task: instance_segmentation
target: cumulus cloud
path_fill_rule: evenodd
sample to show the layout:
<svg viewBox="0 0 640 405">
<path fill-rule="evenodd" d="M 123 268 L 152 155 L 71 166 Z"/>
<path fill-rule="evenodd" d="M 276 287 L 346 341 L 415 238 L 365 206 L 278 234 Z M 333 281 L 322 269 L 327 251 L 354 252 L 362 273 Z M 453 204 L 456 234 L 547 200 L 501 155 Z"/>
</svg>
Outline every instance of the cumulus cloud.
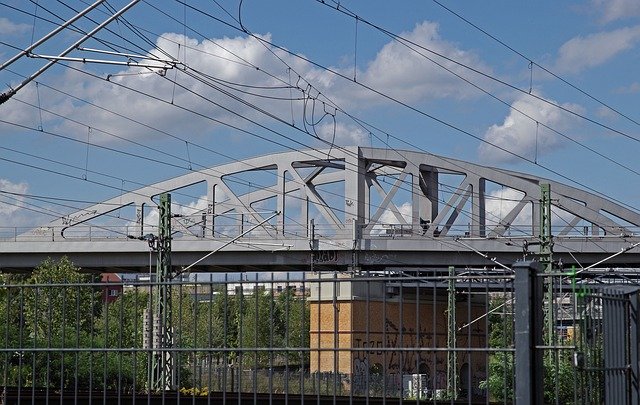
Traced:
<svg viewBox="0 0 640 405">
<path fill-rule="evenodd" d="M 359 80 L 381 91 L 406 102 L 413 102 L 428 99 L 435 99 L 449 97 L 463 99 L 475 94 L 473 89 L 444 69 L 396 41 L 387 44 L 379 51 L 375 59 L 370 63 L 365 71 L 360 73 Z M 473 66 L 478 69 L 490 73 L 491 69 L 484 64 L 476 54 L 459 48 L 453 43 L 442 39 L 438 31 L 440 26 L 436 23 L 426 21 L 417 25 L 413 31 L 399 34 L 416 44 L 464 64 Z M 420 53 L 436 61 L 445 67 L 463 76 L 469 75 L 466 71 L 459 66 L 427 51 L 419 49 Z M 362 98 L 368 98 L 372 96 L 364 92 L 360 94 Z"/>
<path fill-rule="evenodd" d="M 186 64 L 187 69 L 171 69 L 162 75 L 144 68 L 132 67 L 110 73 L 108 82 L 73 70 L 66 70 L 63 76 L 55 79 L 55 87 L 80 97 L 101 108 L 40 88 L 42 106 L 79 122 L 73 123 L 43 112 L 43 127 L 86 139 L 87 127 L 92 127 L 92 142 L 107 142 L 116 139 L 102 130 L 130 139 L 150 139 L 158 135 L 149 126 L 180 136 L 211 135 L 225 124 L 248 128 L 252 126 L 246 118 L 268 125 L 277 122 L 295 123 L 299 128 L 304 117 L 309 118 L 312 99 L 320 112 L 329 98 L 345 109 L 361 109 L 389 102 L 381 97 L 352 84 L 283 51 L 269 46 L 252 37 L 215 38 L 201 41 L 169 32 L 156 39 L 157 47 Z M 407 102 L 413 102 L 448 97 L 461 99 L 473 95 L 469 86 L 434 64 L 396 42 L 388 42 L 358 75 L 358 80 L 380 91 Z M 490 72 L 475 54 L 441 38 L 436 23 L 424 22 L 403 35 L 414 42 L 462 62 Z M 3 107 L 4 117 L 9 121 L 36 127 L 40 125 L 38 109 L 10 99 Z M 344 145 L 358 144 L 366 140 L 366 135 L 350 124 L 347 117 L 337 113 L 336 140 Z M 324 139 L 333 138 L 333 124 L 326 119 L 314 129 Z M 35 105 L 37 101 L 33 86 L 29 86 L 15 96 Z M 455 71 L 462 71 L 458 66 L 441 59 L 441 63 Z M 271 42 L 271 35 L 265 34 L 262 38 Z M 294 68 L 290 72 L 282 61 Z M 331 69 L 345 72 L 339 66 Z M 122 117 L 134 118 L 140 124 Z M 292 75 L 294 69 L 301 77 Z M 435 59 L 440 58 L 421 51 Z"/>
<path fill-rule="evenodd" d="M 48 217 L 35 211 L 24 209 L 27 205 L 26 198 L 20 195 L 27 193 L 29 189 L 29 185 L 23 182 L 15 183 L 7 179 L 0 178 L 0 190 L 6 193 L 0 193 L 0 222 L 5 229 L 0 229 L 0 234 L 8 232 L 13 236 L 14 232 L 21 233 L 27 229 L 47 222 Z M 9 231 L 8 227 L 17 227 Z M 18 195 L 16 195 L 7 193 L 14 193 Z"/>
<path fill-rule="evenodd" d="M 496 226 L 514 209 L 524 196 L 524 193 L 518 190 L 506 187 L 504 187 L 493 191 L 488 194 L 485 202 L 486 216 L 486 221 L 488 226 Z M 513 229 L 517 231 L 528 230 L 532 222 L 532 212 L 530 207 L 525 206 L 512 223 L 514 224 Z"/>
<path fill-rule="evenodd" d="M 201 213 L 207 209 L 209 202 L 206 195 L 203 195 L 196 200 L 185 204 L 179 204 L 172 201 L 171 210 L 172 215 L 178 215 L 187 217 Z M 157 233 L 157 225 L 159 221 L 159 213 L 157 209 L 153 208 L 145 215 L 143 221 L 144 225 L 143 234 L 152 233 Z M 127 228 L 134 228 L 138 226 L 133 220 L 127 224 Z M 187 220 L 182 222 L 187 227 L 191 225 L 191 223 L 188 218 Z M 180 221 L 179 217 L 178 219 L 174 219 L 174 221 Z M 199 217 L 194 220 L 199 221 Z"/>
<path fill-rule="evenodd" d="M 265 111 L 285 119 L 287 111 L 290 117 L 291 106 L 288 100 L 274 100 L 265 97 L 286 98 L 290 96 L 289 89 L 282 89 L 283 83 L 240 61 L 247 60 L 266 71 L 285 72 L 282 66 L 258 40 L 251 38 L 224 38 L 213 41 L 199 41 L 176 34 L 165 34 L 157 40 L 158 47 L 187 64 L 186 71 L 172 69 L 162 75 L 140 68 L 132 67 L 111 75 L 108 82 L 92 80 L 78 72 L 68 71 L 65 80 L 76 94 L 83 94 L 84 98 L 101 105 L 105 109 L 97 109 L 92 106 L 74 102 L 63 107 L 62 113 L 82 117 L 83 121 L 92 123 L 94 129 L 107 128 L 121 136 L 132 138 L 150 137 L 154 135 L 149 128 L 124 119 L 114 119 L 113 111 L 154 127 L 173 133 L 183 134 L 208 133 L 220 126 L 220 121 L 234 125 L 248 125 L 243 117 L 251 119 L 261 115 L 247 103 L 251 103 Z M 64 129 L 71 131 L 85 130 L 67 122 L 63 124 Z M 110 137 L 95 130 L 96 140 L 107 141 Z M 189 48 L 185 62 L 184 47 L 177 46 L 186 42 Z M 227 93 L 234 93 L 239 99 L 229 98 Z"/>
<path fill-rule="evenodd" d="M 386 209 L 382 214 L 378 220 L 377 224 L 372 227 L 371 234 L 384 234 L 388 232 L 393 232 L 390 227 L 390 225 L 395 225 L 402 224 L 402 221 L 398 219 L 393 211 Z M 411 224 L 412 218 L 412 206 L 411 202 L 404 202 L 397 208 L 406 223 Z"/>
<path fill-rule="evenodd" d="M 632 17 L 640 15 L 640 3 L 636 0 L 592 0 L 592 3 L 600 13 L 602 21 L 606 23 L 621 19 Z"/>
<path fill-rule="evenodd" d="M 20 209 L 25 197 L 19 196 L 8 195 L 10 196 L 4 201 L 0 200 L 0 216 L 8 216 L 13 213 Z M 23 194 L 27 192 L 28 188 L 27 184 L 22 182 L 20 183 L 14 183 L 6 179 L 0 179 L 0 191 L 11 193 Z"/>
<path fill-rule="evenodd" d="M 28 32 L 31 27 L 30 25 L 21 23 L 15 23 L 4 17 L 0 17 L 0 35 L 18 35 L 23 33 Z"/>
<path fill-rule="evenodd" d="M 532 159 L 538 158 L 561 145 L 561 137 L 557 134 L 542 126 L 537 126 L 536 122 L 517 111 L 525 113 L 536 121 L 544 124 L 549 127 L 559 131 L 565 131 L 571 127 L 573 119 L 570 115 L 549 104 L 526 95 L 522 95 L 512 103 L 512 108 L 502 124 L 494 124 L 485 132 L 484 139 L 487 143 L 481 144 L 479 148 L 480 159 L 488 163 L 503 163 L 517 161 L 517 155 Z M 561 105 L 566 108 L 575 111 L 582 111 L 581 107 L 574 104 L 566 103 Z M 550 99 L 552 103 L 557 103 Z"/>
<path fill-rule="evenodd" d="M 370 141 L 368 137 L 370 135 L 364 131 L 361 127 L 342 123 L 327 122 L 319 126 L 316 134 L 322 139 L 340 146 L 363 146 L 369 144 Z"/>
<path fill-rule="evenodd" d="M 599 118 L 611 120 L 618 118 L 618 114 L 614 111 L 611 109 L 604 106 L 600 106 L 596 111 L 596 113 Z"/>
<path fill-rule="evenodd" d="M 640 82 L 634 82 L 627 86 L 618 88 L 615 92 L 619 94 L 635 94 L 640 93 Z"/>
<path fill-rule="evenodd" d="M 398 210 L 406 222 L 411 223 L 412 211 L 412 204 L 409 202 L 405 202 L 399 206 Z M 380 217 L 378 223 L 383 224 L 396 224 L 400 223 L 393 212 L 389 210 L 385 210 L 385 211 Z"/>
<path fill-rule="evenodd" d="M 558 58 L 556 62 L 556 70 L 560 72 L 576 73 L 602 64 L 624 51 L 633 48 L 640 39 L 640 26 L 620 28 L 616 30 L 575 37 L 563 44 L 558 51 Z"/>
</svg>

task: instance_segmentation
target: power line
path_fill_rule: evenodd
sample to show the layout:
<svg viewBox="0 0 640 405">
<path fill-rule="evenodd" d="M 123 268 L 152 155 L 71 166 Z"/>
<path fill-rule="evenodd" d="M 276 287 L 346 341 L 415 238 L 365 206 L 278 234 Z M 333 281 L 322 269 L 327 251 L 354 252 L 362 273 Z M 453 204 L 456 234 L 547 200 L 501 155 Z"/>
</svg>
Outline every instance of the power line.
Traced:
<svg viewBox="0 0 640 405">
<path fill-rule="evenodd" d="M 633 123 L 640 126 L 640 122 L 621 112 L 617 109 L 613 107 L 582 89 L 543 66 L 539 64 L 532 59 L 525 55 L 494 35 L 490 33 L 486 30 L 475 24 L 468 19 L 443 4 L 437 0 L 432 0 L 436 4 L 474 28 L 522 58 L 574 89 L 601 105 L 621 116 Z"/>
<path fill-rule="evenodd" d="M 455 64 L 507 87 L 518 92 L 554 107 L 565 112 L 587 121 L 609 131 L 616 133 L 636 142 L 640 142 L 640 138 L 637 138 L 627 133 L 595 120 L 561 105 L 539 96 L 534 93 L 524 90 L 492 75 L 458 61 L 450 57 L 426 47 L 390 31 L 380 26 L 369 21 L 358 15 L 351 12 L 343 5 L 334 7 L 321 0 L 316 1 L 350 17 L 362 22 L 383 33 L 393 39 L 406 45 L 409 44 Z M 528 58 L 528 62 L 534 63 Z M 424 55 L 417 53 L 424 57 Z M 416 50 L 410 47 L 410 49 Z M 448 71 L 453 72 L 445 68 Z"/>
<path fill-rule="evenodd" d="M 307 132 L 308 134 L 308 131 Z"/>
</svg>

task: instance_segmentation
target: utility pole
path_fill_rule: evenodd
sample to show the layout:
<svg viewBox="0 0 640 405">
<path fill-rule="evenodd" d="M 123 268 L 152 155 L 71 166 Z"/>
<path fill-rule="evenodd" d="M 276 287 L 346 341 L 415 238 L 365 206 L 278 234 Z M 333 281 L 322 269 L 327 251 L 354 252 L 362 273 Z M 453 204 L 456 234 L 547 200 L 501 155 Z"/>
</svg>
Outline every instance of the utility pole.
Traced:
<svg viewBox="0 0 640 405">
<path fill-rule="evenodd" d="M 160 203 L 158 207 L 159 215 L 159 235 L 156 241 L 158 256 L 156 270 L 156 279 L 157 291 L 153 305 L 154 312 L 152 325 L 154 332 L 150 387 L 154 391 L 175 389 L 175 376 L 174 353 L 170 350 L 173 346 L 173 332 L 171 322 L 172 317 L 171 298 L 171 238 L 171 195 L 163 192 L 160 196 Z"/>
<path fill-rule="evenodd" d="M 449 266 L 448 293 L 448 306 L 447 313 L 448 321 L 447 346 L 448 350 L 447 355 L 447 394 L 449 395 L 449 399 L 457 399 L 457 357 L 455 347 L 456 349 L 456 309 L 455 286 L 455 266 Z"/>
<path fill-rule="evenodd" d="M 544 183 L 540 185 L 541 189 L 540 210 L 540 230 L 539 241 L 540 239 L 539 259 L 542 271 L 547 274 L 547 306 L 546 315 L 548 339 L 547 344 L 552 345 L 555 333 L 555 323 L 553 307 L 553 278 L 551 274 L 553 270 L 553 260 L 552 256 L 553 248 L 553 239 L 551 229 L 551 195 L 550 184 Z"/>
</svg>

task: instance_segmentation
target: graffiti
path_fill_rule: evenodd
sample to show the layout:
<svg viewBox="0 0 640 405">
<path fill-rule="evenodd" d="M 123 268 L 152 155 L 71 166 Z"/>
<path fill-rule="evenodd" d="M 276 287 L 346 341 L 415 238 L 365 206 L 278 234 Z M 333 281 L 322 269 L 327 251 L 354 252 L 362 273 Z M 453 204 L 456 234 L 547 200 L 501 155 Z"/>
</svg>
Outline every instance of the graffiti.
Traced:
<svg viewBox="0 0 640 405">
<path fill-rule="evenodd" d="M 380 264 L 381 263 L 395 260 L 396 256 L 396 254 L 390 253 L 385 253 L 381 254 L 374 252 L 367 251 L 365 254 L 365 258 L 364 259 L 366 263 L 376 264 Z"/>
<path fill-rule="evenodd" d="M 314 263 L 337 263 L 338 261 L 338 252 L 334 251 L 326 251 L 322 250 L 320 251 L 314 252 L 313 259 Z"/>
<path fill-rule="evenodd" d="M 439 350 L 432 351 L 428 348 L 446 348 L 447 341 L 446 328 L 441 322 L 410 326 L 395 323 L 395 318 L 385 318 L 382 330 L 370 332 L 370 336 L 354 336 L 353 341 L 353 382 L 354 393 L 362 393 L 367 390 L 384 389 L 388 395 L 398 395 L 408 389 L 408 379 L 413 378 L 412 389 L 416 389 L 415 377 L 420 379 L 419 388 L 426 395 L 433 395 L 448 388 L 447 367 L 447 352 Z M 466 367 L 465 378 L 465 391 L 482 397 L 487 394 L 480 388 L 480 383 L 486 376 L 485 363 L 483 358 L 472 353 L 463 351 L 457 355 L 457 366 Z M 457 340 L 459 347 L 483 347 L 485 338 L 481 336 L 460 335 Z M 414 349 L 416 350 L 393 350 L 394 348 Z"/>
<path fill-rule="evenodd" d="M 367 387 L 368 377 L 370 368 L 369 367 L 369 363 L 367 358 L 355 358 L 353 364 L 353 389 L 355 393 L 362 393 L 366 391 Z"/>
<path fill-rule="evenodd" d="M 369 350 L 365 351 L 357 350 L 357 356 L 368 353 L 369 354 L 375 354 L 380 355 L 384 352 L 382 351 L 383 345 L 383 341 L 380 340 L 376 341 L 372 340 L 368 341 L 358 338 L 355 338 L 354 341 L 355 342 L 354 347 L 360 349 L 358 348 L 363 348 L 378 349 L 376 350 Z"/>
<path fill-rule="evenodd" d="M 81 218 L 94 215 L 97 214 L 97 210 L 93 210 L 82 213 L 81 213 L 74 216 L 69 216 L 63 217 L 61 218 L 63 225 L 70 225 L 75 222 L 78 222 Z"/>
<path fill-rule="evenodd" d="M 40 227 L 38 228 L 33 230 L 33 234 L 37 236 L 44 236 L 50 234 L 53 229 L 54 228 L 48 227 Z"/>
<path fill-rule="evenodd" d="M 197 223 L 196 222 L 193 218 L 189 217 L 178 217 L 177 220 L 177 222 L 186 228 L 188 228 L 193 225 Z"/>
</svg>

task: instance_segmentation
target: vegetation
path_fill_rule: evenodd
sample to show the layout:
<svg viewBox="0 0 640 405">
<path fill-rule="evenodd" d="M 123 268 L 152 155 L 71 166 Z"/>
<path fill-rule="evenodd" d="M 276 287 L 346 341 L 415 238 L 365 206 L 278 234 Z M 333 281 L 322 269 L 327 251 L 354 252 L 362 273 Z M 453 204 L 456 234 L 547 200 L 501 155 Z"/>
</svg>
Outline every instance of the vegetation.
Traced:
<svg viewBox="0 0 640 405">
<path fill-rule="evenodd" d="M 147 390 L 153 350 L 145 347 L 145 312 L 152 298 L 146 285 L 124 289 L 117 299 L 110 301 L 104 299 L 103 286 L 95 276 L 85 274 L 64 257 L 59 261 L 46 260 L 29 275 L 0 275 L 0 343 L 0 378 L 4 386 L 35 387 L 54 389 L 112 389 L 122 392 Z M 295 296 L 290 289 L 280 293 L 256 289 L 252 295 L 227 294 L 225 286 L 174 285 L 172 289 L 172 346 L 193 351 L 175 351 L 174 360 L 181 387 L 189 389 L 203 388 L 214 371 L 227 370 L 233 380 L 233 367 L 240 369 L 270 370 L 280 366 L 302 368 L 308 361 L 308 352 L 290 349 L 309 347 L 309 306 L 305 299 Z M 281 353 L 258 349 L 281 346 Z M 198 294 L 199 289 L 207 289 L 208 294 Z"/>
<path fill-rule="evenodd" d="M 570 404 L 581 400 L 581 393 L 575 398 L 576 389 L 579 379 L 578 371 L 573 364 L 573 351 L 568 349 L 554 351 L 550 350 L 545 351 L 543 360 L 544 374 L 544 403 Z M 491 400 L 502 402 L 513 402 L 515 398 L 515 354 L 511 351 L 497 351 L 490 355 L 487 379 L 481 383 L 481 388 L 487 389 Z M 489 345 L 493 348 L 513 348 L 515 344 L 513 335 L 514 327 L 513 309 L 509 307 L 511 302 L 501 298 L 493 300 L 490 310 L 494 310 L 489 317 L 490 332 L 489 337 Z M 572 346 L 573 342 L 556 336 L 558 346 Z"/>
</svg>

